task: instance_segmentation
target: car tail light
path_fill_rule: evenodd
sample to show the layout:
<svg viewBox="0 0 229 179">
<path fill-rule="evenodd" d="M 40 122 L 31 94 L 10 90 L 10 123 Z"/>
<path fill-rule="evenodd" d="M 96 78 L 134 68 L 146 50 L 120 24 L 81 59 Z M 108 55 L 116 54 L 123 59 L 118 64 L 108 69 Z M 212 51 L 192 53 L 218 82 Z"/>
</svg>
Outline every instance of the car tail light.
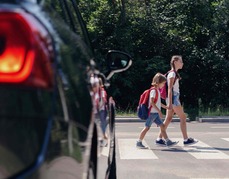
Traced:
<svg viewBox="0 0 229 179">
<path fill-rule="evenodd" d="M 53 70 L 52 66 L 53 52 L 51 41 L 51 39 L 46 29 L 39 22 L 36 18 L 31 15 L 24 12 L 20 12 L 0 11 L 0 83 L 17 84 L 41 88 L 51 88 L 53 85 Z"/>
</svg>

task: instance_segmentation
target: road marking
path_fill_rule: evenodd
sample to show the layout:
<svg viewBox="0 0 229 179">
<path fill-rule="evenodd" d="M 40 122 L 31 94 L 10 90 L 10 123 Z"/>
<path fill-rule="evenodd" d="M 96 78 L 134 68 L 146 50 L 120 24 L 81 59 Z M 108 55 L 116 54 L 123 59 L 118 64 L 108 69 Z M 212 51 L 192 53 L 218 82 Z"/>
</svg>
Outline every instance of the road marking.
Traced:
<svg viewBox="0 0 229 179">
<path fill-rule="evenodd" d="M 199 142 L 193 145 L 189 146 L 185 146 L 181 143 L 183 142 L 176 144 L 182 147 L 184 151 L 188 152 L 190 154 L 197 159 L 229 159 L 229 156 L 222 152 L 212 147 L 211 147 L 203 142 L 199 141 Z M 181 139 L 173 139 L 176 140 L 183 141 L 183 139 L 179 138 Z"/>
<path fill-rule="evenodd" d="M 157 127 L 152 127 L 152 126 L 149 128 L 154 129 L 160 129 L 160 128 L 156 126 Z M 137 127 L 143 129 L 145 127 Z M 169 128 L 176 128 L 174 127 L 166 127 Z"/>
<path fill-rule="evenodd" d="M 211 127 L 209 128 L 220 129 L 229 129 L 229 126 L 213 126 L 215 127 Z"/>
<path fill-rule="evenodd" d="M 104 143 L 101 144 L 103 145 L 99 144 L 100 145 L 102 146 L 100 146 L 101 154 L 102 155 L 108 157 L 109 153 L 110 146 L 110 142 L 109 137 L 107 141 L 104 142 L 108 145 L 104 145 Z M 100 140 L 99 142 L 101 142 Z"/>
<path fill-rule="evenodd" d="M 229 142 L 229 138 L 223 138 L 221 139 L 225 140 Z"/>
<path fill-rule="evenodd" d="M 118 139 L 118 145 L 119 149 L 120 159 L 158 159 L 158 158 L 151 149 L 140 149 L 136 147 L 136 139 Z M 143 144 L 147 146 L 145 141 L 143 139 Z"/>
<path fill-rule="evenodd" d="M 189 178 L 192 179 L 229 179 L 229 178 Z"/>
<path fill-rule="evenodd" d="M 180 141 L 176 146 L 182 147 L 181 148 L 181 150 L 185 151 L 192 156 L 197 159 L 229 159 L 229 155 L 226 154 L 212 147 L 201 141 L 193 145 L 189 146 L 184 146 L 183 143 L 183 139 L 181 138 L 172 138 L 173 141 Z M 120 159 L 130 159 L 128 160 L 135 159 L 159 159 L 151 149 L 140 149 L 136 147 L 136 139 L 118 139 L 118 147 L 119 151 Z M 147 147 L 147 144 L 145 140 L 143 140 L 143 144 Z M 229 141 L 229 138 L 221 138 L 224 140 Z M 105 153 L 102 152 L 104 156 Z"/>
<path fill-rule="evenodd" d="M 108 157 L 109 151 L 109 146 L 105 146 L 107 147 L 102 147 L 101 155 Z"/>
</svg>

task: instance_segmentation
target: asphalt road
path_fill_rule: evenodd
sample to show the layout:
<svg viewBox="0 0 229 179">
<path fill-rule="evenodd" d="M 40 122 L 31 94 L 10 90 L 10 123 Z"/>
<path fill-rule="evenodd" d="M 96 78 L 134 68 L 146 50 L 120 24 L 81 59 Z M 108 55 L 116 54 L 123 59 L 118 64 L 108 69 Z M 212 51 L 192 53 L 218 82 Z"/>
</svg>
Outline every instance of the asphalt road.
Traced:
<svg viewBox="0 0 229 179">
<path fill-rule="evenodd" d="M 167 131 L 170 138 L 179 142 L 176 146 L 169 148 L 156 146 L 154 142 L 158 134 L 159 128 L 153 125 L 149 132 L 147 133 L 143 143 L 148 146 L 148 149 L 137 149 L 135 145 L 140 132 L 144 126 L 144 122 L 137 121 L 133 122 L 129 122 L 124 120 L 118 119 L 116 122 L 116 145 L 117 175 L 118 179 L 152 179 L 150 178 L 159 179 L 196 179 L 229 178 L 229 172 L 228 168 L 229 164 L 229 123 L 226 119 L 224 122 L 220 121 L 203 122 L 187 122 L 188 132 L 189 137 L 190 136 L 200 141 L 192 146 L 184 146 L 182 136 L 180 131 L 179 122 L 172 122 Z"/>
</svg>

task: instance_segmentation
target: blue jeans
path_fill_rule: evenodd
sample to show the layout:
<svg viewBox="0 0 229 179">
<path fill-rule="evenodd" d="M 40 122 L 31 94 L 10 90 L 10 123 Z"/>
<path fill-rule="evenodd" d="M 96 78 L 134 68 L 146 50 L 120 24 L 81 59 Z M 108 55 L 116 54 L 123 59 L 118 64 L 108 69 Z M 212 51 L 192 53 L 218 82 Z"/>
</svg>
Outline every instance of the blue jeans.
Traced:
<svg viewBox="0 0 229 179">
<path fill-rule="evenodd" d="M 180 97 L 180 93 L 176 92 L 173 92 L 173 105 L 176 106 L 180 106 L 181 105 L 179 97 Z"/>
<path fill-rule="evenodd" d="M 159 126 L 163 124 L 163 122 L 159 116 L 159 114 L 157 113 L 150 113 L 150 114 L 145 123 L 146 128 L 147 127 L 151 127 L 151 126 L 153 122 Z"/>
<path fill-rule="evenodd" d="M 101 127 L 103 134 L 105 133 L 107 124 L 107 119 L 106 121 L 107 115 L 107 111 L 105 110 L 101 110 L 100 112 L 99 110 L 99 115 Z"/>
<path fill-rule="evenodd" d="M 179 97 L 180 97 L 180 93 L 176 92 L 173 92 L 172 99 L 172 104 L 175 106 L 180 106 L 181 105 Z M 168 98 L 166 98 L 166 102 L 168 105 Z"/>
</svg>

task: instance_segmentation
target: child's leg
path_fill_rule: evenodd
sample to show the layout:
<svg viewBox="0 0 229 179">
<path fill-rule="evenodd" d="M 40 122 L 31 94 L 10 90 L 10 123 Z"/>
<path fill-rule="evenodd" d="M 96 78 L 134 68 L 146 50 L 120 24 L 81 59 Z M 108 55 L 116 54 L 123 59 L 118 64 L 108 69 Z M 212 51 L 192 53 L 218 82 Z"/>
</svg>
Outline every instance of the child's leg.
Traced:
<svg viewBox="0 0 229 179">
<path fill-rule="evenodd" d="M 144 138 L 146 134 L 150 128 L 152 124 L 152 114 L 150 114 L 150 115 L 146 121 L 145 124 L 145 126 L 141 132 L 139 136 L 139 141 L 142 141 Z"/>
<path fill-rule="evenodd" d="M 165 139 L 165 142 L 160 142 L 160 140 L 156 140 L 156 144 L 164 145 L 169 146 L 175 145 L 177 142 L 173 142 L 169 139 L 167 134 L 166 131 L 166 127 L 165 125 L 160 118 L 159 116 L 159 114 L 155 120 L 155 122 L 159 127 L 160 125 L 160 129 L 162 137 Z"/>
<path fill-rule="evenodd" d="M 173 145 L 177 144 L 177 142 L 171 141 L 168 137 L 168 136 L 166 132 L 166 128 L 164 124 L 161 124 L 160 127 L 162 136 L 165 140 L 165 145 L 169 147 L 169 146 L 173 146 Z M 156 144 L 158 144 L 157 142 Z"/>
<path fill-rule="evenodd" d="M 150 128 L 150 127 L 145 126 L 143 130 L 142 130 L 140 134 L 139 139 L 141 142 L 143 140 L 146 134 Z"/>
<path fill-rule="evenodd" d="M 186 122 L 186 116 L 183 110 L 183 106 L 182 108 L 179 97 L 180 96 L 179 93 L 174 92 L 173 97 L 173 109 L 176 114 L 177 114 L 180 119 L 180 128 L 184 139 L 188 139 L 187 131 Z"/>
<path fill-rule="evenodd" d="M 188 138 L 187 131 L 186 120 L 186 116 L 183 110 L 183 108 L 180 104 L 179 106 L 174 106 L 173 108 L 175 112 L 178 116 L 180 119 L 180 128 L 184 139 L 187 139 Z"/>
<path fill-rule="evenodd" d="M 106 129 L 107 123 L 106 119 L 107 115 L 105 110 L 101 110 L 99 113 L 101 122 L 101 127 L 104 139 L 107 139 L 106 134 Z"/>
<path fill-rule="evenodd" d="M 164 124 L 162 123 L 160 126 L 160 132 L 163 138 L 166 140 L 168 139 L 168 136 L 166 132 L 166 128 Z"/>
<path fill-rule="evenodd" d="M 184 140 L 184 145 L 190 145 L 195 143 L 199 141 L 192 139 L 194 138 L 189 138 L 187 132 L 186 120 L 186 116 L 183 110 L 183 108 L 180 104 L 173 107 L 173 108 L 175 112 L 178 116 L 180 119 L 180 127 Z"/>
<path fill-rule="evenodd" d="M 155 118 L 154 122 L 160 127 L 160 130 L 161 136 L 165 139 L 169 138 L 168 137 L 166 131 L 166 126 L 165 125 L 157 113 L 155 114 Z"/>
<path fill-rule="evenodd" d="M 174 116 L 174 111 L 172 110 L 166 110 L 166 115 L 164 123 L 165 127 L 165 131 L 172 120 L 173 114 Z M 159 139 L 160 137 L 160 140 L 163 136 L 161 132 L 161 129 L 158 136 Z"/>
</svg>

